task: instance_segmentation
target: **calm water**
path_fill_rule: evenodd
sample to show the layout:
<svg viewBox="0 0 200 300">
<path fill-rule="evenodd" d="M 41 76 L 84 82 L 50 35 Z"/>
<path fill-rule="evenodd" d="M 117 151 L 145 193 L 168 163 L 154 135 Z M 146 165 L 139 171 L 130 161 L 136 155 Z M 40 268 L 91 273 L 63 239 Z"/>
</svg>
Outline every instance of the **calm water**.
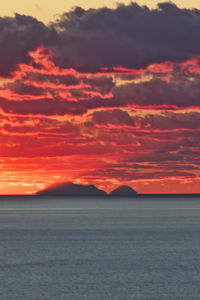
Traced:
<svg viewBox="0 0 200 300">
<path fill-rule="evenodd" d="M 24 199 L 8 200 L 0 198 L 0 299 L 7 300 L 110 300 L 163 300 L 167 299 L 194 300 L 199 299 L 200 291 L 200 201 L 192 199 L 178 200 L 131 200 L 75 200 L 56 199 L 34 200 Z"/>
</svg>

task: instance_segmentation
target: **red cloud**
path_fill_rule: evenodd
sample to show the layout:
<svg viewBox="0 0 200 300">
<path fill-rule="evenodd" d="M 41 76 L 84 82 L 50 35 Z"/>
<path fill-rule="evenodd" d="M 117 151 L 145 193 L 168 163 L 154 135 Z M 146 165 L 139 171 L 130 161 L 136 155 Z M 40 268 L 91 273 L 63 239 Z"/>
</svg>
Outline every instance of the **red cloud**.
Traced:
<svg viewBox="0 0 200 300">
<path fill-rule="evenodd" d="M 144 181 L 151 183 L 151 179 L 159 185 L 163 179 L 166 183 L 175 178 L 180 181 L 189 180 L 193 183 L 199 175 L 199 160 L 200 114 L 199 109 L 190 109 L 199 106 L 198 59 L 195 60 L 196 68 L 194 66 L 194 60 L 180 64 L 176 63 L 155 64 L 140 71 L 140 77 L 133 77 L 134 70 L 113 67 L 112 73 L 100 72 L 96 74 L 78 72 L 72 69 L 62 69 L 54 64 L 51 53 L 41 47 L 35 52 L 31 53 L 32 63 L 20 65 L 10 78 L 4 78 L 4 83 L 0 91 L 0 106 L 1 110 L 0 129 L 1 138 L 0 145 L 0 160 L 2 160 L 2 174 L 12 173 L 12 182 L 21 182 L 20 188 L 30 193 L 54 182 L 66 180 L 79 181 L 83 183 L 94 183 L 106 189 L 124 182 L 132 185 L 137 184 L 140 191 L 145 191 Z M 163 81 L 162 74 L 168 74 L 170 78 L 169 82 Z M 6 190 L 10 183 L 2 179 Z M 42 181 L 38 182 L 39 173 Z M 29 186 L 32 177 L 33 185 Z"/>
</svg>

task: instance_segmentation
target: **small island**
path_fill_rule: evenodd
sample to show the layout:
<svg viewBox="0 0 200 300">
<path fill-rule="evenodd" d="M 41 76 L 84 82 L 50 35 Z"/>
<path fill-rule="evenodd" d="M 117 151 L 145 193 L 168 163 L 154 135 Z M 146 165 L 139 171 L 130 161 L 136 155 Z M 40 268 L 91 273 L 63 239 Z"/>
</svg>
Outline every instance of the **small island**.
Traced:
<svg viewBox="0 0 200 300">
<path fill-rule="evenodd" d="M 138 195 L 138 194 L 135 190 L 128 186 L 124 185 L 121 186 L 115 189 L 111 192 L 110 192 L 109 196 L 118 197 L 130 197 Z"/>
</svg>

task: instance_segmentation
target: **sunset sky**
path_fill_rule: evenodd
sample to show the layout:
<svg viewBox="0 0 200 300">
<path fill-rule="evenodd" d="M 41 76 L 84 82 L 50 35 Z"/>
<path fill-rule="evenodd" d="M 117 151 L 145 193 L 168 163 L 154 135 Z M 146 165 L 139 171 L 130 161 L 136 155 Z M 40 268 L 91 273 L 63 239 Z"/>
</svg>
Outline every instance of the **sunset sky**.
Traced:
<svg viewBox="0 0 200 300">
<path fill-rule="evenodd" d="M 0 33 L 0 194 L 32 194 L 54 183 L 70 181 L 83 184 L 93 184 L 102 189 L 109 191 L 122 184 L 130 185 L 140 193 L 200 193 L 200 9 L 200 2 L 196 0 L 167 2 L 162 1 L 157 6 L 157 1 L 139 1 L 132 3 L 125 1 L 118 5 L 111 1 L 71 1 L 59 0 L 55 3 L 44 0 L 14 1 L 8 0 L 1 4 Z"/>
</svg>

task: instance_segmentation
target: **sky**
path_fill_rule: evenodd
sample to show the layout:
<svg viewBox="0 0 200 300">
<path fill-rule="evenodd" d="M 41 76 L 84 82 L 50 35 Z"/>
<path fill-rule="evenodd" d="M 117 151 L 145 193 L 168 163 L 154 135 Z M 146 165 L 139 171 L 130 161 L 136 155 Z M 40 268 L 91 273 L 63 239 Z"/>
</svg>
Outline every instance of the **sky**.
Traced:
<svg viewBox="0 0 200 300">
<path fill-rule="evenodd" d="M 80 6 L 86 9 L 91 8 L 98 8 L 104 6 L 111 7 L 115 7 L 116 3 L 120 2 L 125 4 L 129 4 L 131 2 L 128 0 L 119 1 L 105 0 L 67 0 L 69 1 L 63 0 L 56 0 L 56 6 L 54 1 L 44 0 L 39 0 L 41 1 L 35 0 L 8 0 L 4 1 L 0 4 L 1 12 L 1 16 L 13 16 L 14 13 L 24 14 L 33 16 L 46 23 L 53 20 L 59 15 L 66 11 L 70 10 L 76 6 Z M 199 0 L 176 0 L 172 1 L 180 7 L 185 8 L 183 7 L 192 8 L 200 8 L 200 4 Z M 154 0 L 138 0 L 137 3 L 141 5 L 146 5 L 152 8 L 155 8 L 158 2 L 166 2 L 162 0 L 160 1 Z"/>
<path fill-rule="evenodd" d="M 155 1 L 139 1 L 134 3 L 126 2 L 116 5 L 96 1 L 57 1 L 56 8 L 47 1 L 8 1 L 1 5 L 0 32 L 0 194 L 32 194 L 55 183 L 68 182 L 92 184 L 108 192 L 122 184 L 127 184 L 140 193 L 200 193 L 200 39 L 200 5 L 195 1 L 187 1 L 163 2 L 157 5 Z"/>
</svg>

